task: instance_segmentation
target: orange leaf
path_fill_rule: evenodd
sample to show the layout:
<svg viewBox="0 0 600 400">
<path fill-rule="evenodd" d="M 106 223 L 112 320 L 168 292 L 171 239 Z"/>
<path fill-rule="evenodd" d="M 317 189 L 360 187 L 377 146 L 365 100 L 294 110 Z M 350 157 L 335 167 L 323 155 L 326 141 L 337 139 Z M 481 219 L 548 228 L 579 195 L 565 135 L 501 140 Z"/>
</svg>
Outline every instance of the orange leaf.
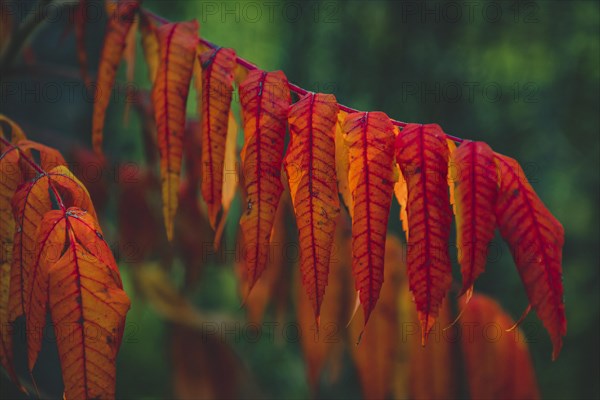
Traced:
<svg viewBox="0 0 600 400">
<path fill-rule="evenodd" d="M 205 331 L 173 323 L 169 330 L 170 334 L 169 343 L 170 356 L 169 360 L 172 367 L 169 371 L 172 375 L 174 397 L 182 399 L 230 399 L 242 397 L 252 398 L 256 397 L 244 363 L 224 338 L 213 335 L 207 335 Z"/>
<path fill-rule="evenodd" d="M 238 124 L 231 110 L 229 114 L 225 147 L 225 153 L 223 163 L 223 173 L 221 197 L 222 213 L 215 231 L 215 236 L 213 244 L 216 251 L 219 248 L 222 235 L 224 231 L 225 225 L 229 211 L 237 190 L 239 178 L 238 173 L 239 166 L 237 159 L 237 146 Z"/>
<path fill-rule="evenodd" d="M 457 238 L 458 260 L 460 264 L 463 278 L 463 285 L 461 294 L 470 291 L 476 278 L 485 270 L 489 242 L 493 239 L 496 220 L 494 212 L 498 189 L 496 168 L 492 149 L 486 143 L 465 141 L 451 156 L 451 173 L 455 188 L 455 207 Z"/>
<path fill-rule="evenodd" d="M 50 258 L 40 258 L 40 268 L 48 275 L 49 306 L 54 327 L 65 388 L 66 398 L 115 398 L 115 366 L 117 353 L 120 346 L 126 315 L 130 305 L 130 301 L 117 280 L 118 271 L 112 255 L 107 259 L 105 253 L 99 254 L 89 248 L 96 249 L 97 243 L 89 242 L 91 235 L 81 235 L 81 231 L 93 229 L 96 236 L 96 241 L 102 241 L 100 232 L 93 228 L 93 218 L 82 210 L 75 208 L 71 208 L 65 212 L 61 210 L 50 211 L 43 217 L 42 226 L 52 223 L 63 218 L 65 230 L 61 233 L 62 241 L 61 252 Z"/>
<path fill-rule="evenodd" d="M 60 211 L 49 211 L 40 222 L 35 236 L 36 240 L 35 257 L 27 282 L 24 299 L 24 306 L 28 333 L 27 340 L 28 368 L 32 371 L 42 346 L 43 330 L 45 326 L 48 296 L 48 280 L 47 269 L 42 266 L 57 262 L 63 250 L 67 226 L 64 214 Z"/>
<path fill-rule="evenodd" d="M 417 334 L 417 316 L 412 312 L 411 322 L 401 325 L 404 330 L 401 334 L 402 341 L 407 342 L 409 349 L 410 370 L 408 382 L 409 386 L 410 398 L 417 399 L 452 399 L 457 398 L 457 373 L 455 351 L 454 346 L 458 339 L 455 332 L 443 330 L 452 322 L 449 300 L 445 299 L 440 305 L 439 318 L 435 323 L 431 331 L 427 345 L 423 348 Z M 476 400 L 481 397 L 471 397 Z"/>
<path fill-rule="evenodd" d="M 163 206 L 163 213 L 168 239 L 171 240 L 173 235 L 173 220 L 177 210 L 179 185 L 182 159 L 182 145 L 185 126 L 185 111 L 194 62 L 196 47 L 199 40 L 197 35 L 198 23 L 194 21 L 162 25 L 157 31 L 161 57 L 152 95 L 154 106 L 160 160 Z"/>
<path fill-rule="evenodd" d="M 0 247 L 0 265 L 6 262 L 10 263 L 12 247 L 15 225 L 11 209 L 11 200 L 14 194 L 22 180 L 21 171 L 19 167 L 19 153 L 16 147 L 8 147 L 0 156 Z"/>
<path fill-rule="evenodd" d="M 270 233 L 270 244 L 266 267 L 261 279 L 257 280 L 251 294 L 249 292 L 250 281 L 247 276 L 250 272 L 244 262 L 239 262 L 237 271 L 241 283 L 239 287 L 241 298 L 246 297 L 244 304 L 248 322 L 252 323 L 261 324 L 268 304 L 274 304 L 277 320 L 284 321 L 284 314 L 288 305 L 288 294 L 291 282 L 289 270 L 289 255 L 286 246 L 289 241 L 286 217 L 289 213 L 291 205 L 288 194 L 284 194 L 281 198 L 274 218 L 273 227 Z M 311 324 L 315 321 L 311 318 Z"/>
<path fill-rule="evenodd" d="M 242 150 L 242 163 L 247 201 L 240 223 L 245 242 L 244 251 L 245 260 L 248 271 L 248 294 L 264 270 L 269 254 L 271 231 L 283 188 L 280 175 L 283 156 L 287 117 L 287 111 L 291 101 L 287 79 L 281 71 L 269 72 L 255 70 L 250 72 L 247 78 L 240 86 L 240 99 L 243 112 L 245 144 Z"/>
<path fill-rule="evenodd" d="M 223 169 L 224 167 L 229 114 L 233 87 L 234 71 L 236 60 L 235 52 L 231 49 L 221 48 L 202 53 L 199 58 L 202 69 L 202 145 L 201 164 L 203 169 L 202 176 L 202 195 L 208 207 L 209 220 L 212 228 L 216 229 L 218 216 L 222 206 Z"/>
<path fill-rule="evenodd" d="M 400 219 L 402 224 L 402 228 L 405 233 L 406 240 L 408 241 L 409 237 L 408 222 L 407 206 L 408 198 L 408 192 L 407 183 L 400 169 L 396 163 L 398 175 L 398 179 L 394 186 L 394 193 L 397 200 L 400 206 Z"/>
<path fill-rule="evenodd" d="M 12 322 L 25 311 L 26 299 L 32 288 L 31 275 L 32 269 L 40 267 L 34 261 L 37 247 L 36 234 L 40 222 L 46 212 L 50 211 L 52 207 L 50 193 L 51 189 L 60 194 L 64 206 L 74 205 L 86 210 L 95 218 L 96 214 L 86 189 L 65 166 L 59 166 L 47 173 L 41 174 L 33 180 L 21 186 L 17 191 L 11 201 L 16 227 L 13 245 L 13 258 L 11 268 L 11 279 L 9 309 L 9 318 Z"/>
<path fill-rule="evenodd" d="M 407 208 L 409 231 L 407 265 L 410 289 L 413 294 L 422 329 L 423 344 L 438 314 L 438 309 L 450 286 L 452 278 L 448 249 L 451 221 L 451 213 L 448 196 L 447 181 L 449 151 L 443 131 L 439 126 L 434 124 L 428 125 L 408 124 L 396 139 L 396 154 L 398 163 L 407 182 L 408 195 Z"/>
<path fill-rule="evenodd" d="M 49 191 L 50 190 L 49 179 L 45 174 L 38 179 L 26 183 L 19 188 L 12 199 L 12 206 L 16 229 L 14 237 L 12 255 L 9 302 L 8 306 L 9 314 L 9 321 L 13 321 L 19 316 L 24 314 L 25 299 L 27 291 L 26 287 L 30 271 L 33 266 L 35 249 L 37 245 L 35 236 L 38 226 L 46 212 L 50 211 L 52 207 Z"/>
<path fill-rule="evenodd" d="M 150 17 L 144 12 L 141 13 L 140 27 L 142 48 L 148 70 L 150 81 L 154 84 L 156 77 L 158 68 L 160 61 L 159 45 L 156 31 L 157 29 Z"/>
<path fill-rule="evenodd" d="M 30 154 L 29 150 L 35 150 L 39 152 L 40 164 L 43 170 L 49 171 L 58 166 L 63 166 L 67 164 L 60 152 L 53 148 L 28 140 L 20 140 L 17 145 L 21 151 Z M 21 164 L 27 169 L 31 169 L 30 165 L 24 162 Z M 31 170 L 29 174 L 37 175 L 37 171 Z"/>
<path fill-rule="evenodd" d="M 13 349 L 12 330 L 9 323 L 8 316 L 9 286 L 10 287 L 10 263 L 0 263 L 0 325 L 3 329 L 0 329 L 0 363 L 4 368 L 13 382 L 18 386 L 21 391 L 25 391 L 21 385 L 13 366 Z"/>
<path fill-rule="evenodd" d="M 351 113 L 346 117 L 343 127 L 349 155 L 349 187 L 353 197 L 352 228 L 353 243 L 352 248 L 353 258 L 352 269 L 355 280 L 355 287 L 359 294 L 364 313 L 364 324 L 366 325 L 378 299 L 384 277 L 384 264 L 385 246 L 388 218 L 394 187 L 394 127 L 385 113 L 379 112 Z"/>
<path fill-rule="evenodd" d="M 336 221 L 340 211 L 335 166 L 335 148 L 334 137 L 337 120 L 338 106 L 334 95 L 309 93 L 289 108 L 288 121 L 290 126 L 291 140 L 284 161 L 299 233 L 300 257 L 303 284 L 311 302 L 316 320 L 318 324 L 321 305 L 328 279 L 329 263 Z"/>
<path fill-rule="evenodd" d="M 338 119 L 335 132 L 335 151 L 337 184 L 339 193 L 340 194 L 344 205 L 351 218 L 353 214 L 353 205 L 352 194 L 349 185 L 349 164 L 348 145 L 344 139 L 343 123 L 348 113 L 344 111 L 338 111 Z"/>
<path fill-rule="evenodd" d="M 8 140 L 8 138 L 5 138 L 5 134 L 3 126 L 3 123 L 7 124 L 10 129 L 10 142 L 14 144 L 21 140 L 25 140 L 26 136 L 21 127 L 16 123 L 2 114 L 0 114 L 0 136 Z M 0 150 L 4 151 L 3 145 Z M 1 142 L 0 145 L 1 147 Z"/>
<path fill-rule="evenodd" d="M 103 133 L 106 110 L 109 104 L 110 96 L 115 80 L 116 71 L 121 61 L 126 43 L 126 39 L 133 22 L 135 13 L 139 10 L 139 0 L 127 0 L 125 1 L 120 1 L 115 12 L 110 15 L 99 65 L 92 125 L 92 140 L 94 149 L 98 154 L 102 154 Z"/>
<path fill-rule="evenodd" d="M 396 162 L 394 172 L 395 181 L 394 188 L 394 193 L 398 203 L 400 207 L 400 212 L 399 216 L 402 224 L 402 228 L 405 233 L 405 237 L 407 241 L 409 236 L 408 225 L 408 219 L 407 212 L 406 208 L 408 199 L 408 192 L 407 183 L 403 175 L 399 165 Z M 400 129 L 396 126 L 394 126 L 394 133 L 396 137 L 400 134 Z"/>
<path fill-rule="evenodd" d="M 361 338 L 360 344 L 350 346 L 351 354 L 355 362 L 361 384 L 364 399 L 383 399 L 388 398 L 394 381 L 393 370 L 394 363 L 400 347 L 407 345 L 399 339 L 400 322 L 405 323 L 405 321 L 399 321 L 399 305 L 398 298 L 402 286 L 405 267 L 403 265 L 405 250 L 404 246 L 397 237 L 389 235 L 385 241 L 385 280 L 386 284 L 382 287 L 379 305 L 372 313 L 369 330 L 365 331 Z M 355 338 L 360 335 L 366 323 L 357 320 L 351 326 L 352 337 Z M 370 119 L 375 116 L 370 114 Z"/>
<path fill-rule="evenodd" d="M 463 314 L 459 321 L 461 325 L 461 345 L 464 359 L 470 397 L 474 399 L 538 399 L 540 396 L 530 355 L 527 346 L 527 339 L 519 329 L 507 332 L 504 330 L 513 324 L 513 321 L 494 300 L 482 295 L 476 294 L 472 298 L 468 306 L 462 304 Z"/>
<path fill-rule="evenodd" d="M 452 174 L 451 168 L 451 164 L 449 163 L 448 173 L 447 180 L 449 191 L 449 199 L 450 203 L 454 208 L 455 202 L 455 193 L 454 180 Z M 457 147 L 455 142 L 450 139 L 446 140 L 448 147 L 450 160 Z"/>
<path fill-rule="evenodd" d="M 137 31 L 139 26 L 139 18 L 134 18 L 132 25 L 127 34 L 125 42 L 125 47 L 123 53 L 123 58 L 125 62 L 126 66 L 126 80 L 129 82 L 133 82 L 134 80 L 137 40 L 136 42 Z M 127 103 L 126 106 L 127 106 L 131 103 Z"/>
<path fill-rule="evenodd" d="M 353 293 L 351 275 L 351 228 L 345 217 L 339 216 L 333 236 L 334 243 L 329 262 L 329 272 L 332 280 L 328 288 L 328 301 L 323 304 L 321 311 L 321 319 L 320 326 L 315 324 L 314 309 L 312 304 L 306 300 L 306 296 L 302 289 L 305 284 L 301 271 L 296 268 L 294 277 L 296 300 L 296 312 L 300 335 L 300 342 L 305 362 L 308 384 L 314 396 L 324 370 L 328 370 L 328 376 L 334 381 L 340 375 L 343 364 L 347 335 L 345 326 L 348 322 L 351 310 L 346 306 L 352 303 L 352 297 Z"/>
<path fill-rule="evenodd" d="M 529 300 L 551 337 L 553 344 L 553 360 L 557 357 L 562 346 L 562 338 L 566 333 L 566 322 L 563 298 L 562 271 L 562 248 L 564 244 L 564 231 L 562 226 L 544 205 L 528 181 L 523 170 L 517 161 L 511 158 L 495 153 L 495 159 L 500 172 L 500 186 L 496 208 L 496 216 L 502 237 L 508 242 L 516 265 L 527 292 Z"/>
</svg>

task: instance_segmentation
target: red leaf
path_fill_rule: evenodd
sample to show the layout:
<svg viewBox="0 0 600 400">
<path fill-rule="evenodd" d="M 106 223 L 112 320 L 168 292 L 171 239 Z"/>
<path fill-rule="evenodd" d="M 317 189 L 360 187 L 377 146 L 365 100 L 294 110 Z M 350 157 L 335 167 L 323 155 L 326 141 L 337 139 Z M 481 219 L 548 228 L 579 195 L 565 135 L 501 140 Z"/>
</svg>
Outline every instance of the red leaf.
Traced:
<svg viewBox="0 0 600 400">
<path fill-rule="evenodd" d="M 355 287 L 359 293 L 365 316 L 364 321 L 365 326 L 378 300 L 384 277 L 384 264 L 385 246 L 388 218 L 394 186 L 394 127 L 387 115 L 381 112 L 369 112 L 367 113 L 352 113 L 347 116 L 343 126 L 349 157 L 349 187 L 352 194 L 352 235 L 353 239 L 352 248 L 353 258 L 352 269 L 355 280 Z"/>
<path fill-rule="evenodd" d="M 289 108 L 288 119 L 290 127 L 291 139 L 284 161 L 299 233 L 300 257 L 303 284 L 311 302 L 316 320 L 319 321 L 320 310 L 328 278 L 329 264 L 337 218 L 340 213 L 335 165 L 335 151 L 334 134 L 337 121 L 338 106 L 334 95 L 309 93 Z"/>
<path fill-rule="evenodd" d="M 494 211 L 498 191 L 497 170 L 494 160 L 494 153 L 488 145 L 482 142 L 463 142 L 459 148 L 453 152 L 451 160 L 452 178 L 455 184 L 455 208 L 457 235 L 458 260 L 461 266 L 463 281 L 462 293 L 469 291 L 468 300 L 474 282 L 478 275 L 484 271 L 488 252 L 488 246 L 494 235 L 496 221 Z"/>
<path fill-rule="evenodd" d="M 433 325 L 438 314 L 438 309 L 450 286 L 452 278 L 448 247 L 452 214 L 450 209 L 447 180 L 449 152 L 443 130 L 436 124 L 426 125 L 408 124 L 396 139 L 396 154 L 398 163 L 407 182 L 408 194 L 407 210 L 409 230 L 407 268 L 410 289 L 413 294 L 422 329 L 422 343 L 426 340 L 429 331 Z"/>
<path fill-rule="evenodd" d="M 150 81 L 154 84 L 160 60 L 159 45 L 157 35 L 157 28 L 149 16 L 143 11 L 140 18 L 140 28 L 142 49 L 148 69 Z"/>
<path fill-rule="evenodd" d="M 400 354 L 399 350 L 408 347 L 405 338 L 400 336 L 407 323 L 405 319 L 400 320 L 399 300 L 399 294 L 406 285 L 404 281 L 405 269 L 403 262 L 405 258 L 405 248 L 398 238 L 388 235 L 385 244 L 385 284 L 382 288 L 378 307 L 374 309 L 369 324 L 369 329 L 362 334 L 365 324 L 358 315 L 349 327 L 353 338 L 361 337 L 360 344 L 350 343 L 351 354 L 355 363 L 362 389 L 363 399 L 375 399 L 396 398 L 390 396 L 391 389 L 396 380 L 394 376 L 395 367 Z M 370 118 L 374 117 L 369 112 Z"/>
<path fill-rule="evenodd" d="M 168 238 L 171 240 L 173 235 L 173 220 L 177 210 L 179 185 L 182 159 L 182 147 L 185 125 L 185 115 L 186 105 L 198 41 L 198 24 L 195 20 L 187 22 L 162 25 L 157 31 L 161 57 L 152 95 L 154 106 L 158 143 L 160 154 L 160 163 L 164 219 Z"/>
<path fill-rule="evenodd" d="M 562 271 L 562 248 L 564 244 L 564 231 L 562 226 L 544 205 L 528 182 L 524 172 L 516 160 L 496 153 L 495 157 L 501 176 L 500 189 L 496 206 L 496 216 L 502 237 L 508 242 L 516 265 L 527 292 L 530 302 L 549 333 L 553 343 L 552 358 L 556 359 L 562 347 L 562 338 L 566 333 L 566 322 L 563 298 Z"/>
<path fill-rule="evenodd" d="M 15 225 L 11 209 L 11 200 L 14 194 L 22 180 L 22 175 L 19 166 L 19 152 L 16 147 L 8 147 L 0 156 L 0 228 L 0 264 L 10 261 Z"/>
<path fill-rule="evenodd" d="M 94 149 L 98 154 L 102 154 L 103 131 L 104 127 L 106 109 L 109 103 L 111 91 L 115 81 L 116 72 L 122 58 L 126 43 L 126 39 L 134 19 L 134 14 L 138 11 L 139 5 L 139 0 L 125 0 L 119 2 L 116 10 L 109 19 L 99 65 L 92 124 L 92 140 Z"/>
<path fill-rule="evenodd" d="M 47 277 L 49 306 L 55 331 L 64 384 L 66 398 L 115 398 L 116 356 L 121 343 L 126 314 L 131 304 L 121 285 L 116 264 L 102 238 L 102 234 L 90 215 L 77 208 L 71 208 L 67 211 L 55 210 L 47 213 L 41 224 L 41 231 L 47 232 L 46 225 L 52 225 L 63 219 L 65 229 L 56 233 L 55 248 L 61 249 L 51 258 L 40 257 L 40 268 Z"/>
<path fill-rule="evenodd" d="M 35 179 L 22 185 L 17 191 L 11 201 L 16 227 L 13 245 L 13 258 L 11 266 L 11 276 L 9 310 L 9 320 L 13 321 L 25 312 L 26 300 L 32 288 L 31 274 L 39 267 L 35 262 L 34 258 L 38 244 L 35 236 L 40 222 L 44 216 L 52 207 L 50 192 L 56 190 L 60 195 L 65 207 L 73 205 L 85 210 L 96 218 L 96 214 L 86 189 L 65 166 L 60 166 L 47 173 L 40 175 Z"/>
<path fill-rule="evenodd" d="M 10 264 L 6 263 L 0 263 L 0 325 L 2 328 L 0 331 L 0 365 L 2 365 L 12 381 L 18 386 L 21 391 L 25 392 L 14 369 L 13 358 L 13 349 L 12 330 L 8 318 L 8 309 L 10 278 Z"/>
<path fill-rule="evenodd" d="M 223 170 L 225 158 L 225 151 L 228 128 L 228 121 L 233 87 L 234 71 L 236 64 L 236 55 L 232 49 L 220 48 L 205 52 L 200 55 L 200 61 L 202 68 L 202 145 L 201 164 L 203 169 L 201 193 L 208 207 L 209 222 L 214 230 L 218 224 L 217 220 L 222 204 Z"/>
<path fill-rule="evenodd" d="M 241 155 L 247 201 L 247 205 L 240 220 L 240 224 L 244 237 L 244 253 L 247 268 L 248 294 L 262 273 L 267 263 L 272 227 L 283 188 L 280 176 L 283 156 L 287 117 L 287 111 L 291 101 L 287 79 L 281 71 L 269 72 L 255 70 L 250 72 L 247 78 L 240 86 L 240 99 L 243 112 L 245 143 Z"/>
<path fill-rule="evenodd" d="M 462 305 L 463 313 L 459 321 L 461 328 L 461 345 L 470 395 L 474 399 L 536 399 L 540 398 L 533 367 L 527 346 L 527 338 L 520 330 L 504 331 L 513 324 L 513 321 L 495 301 L 483 295 L 475 294 L 468 305 Z"/>
</svg>

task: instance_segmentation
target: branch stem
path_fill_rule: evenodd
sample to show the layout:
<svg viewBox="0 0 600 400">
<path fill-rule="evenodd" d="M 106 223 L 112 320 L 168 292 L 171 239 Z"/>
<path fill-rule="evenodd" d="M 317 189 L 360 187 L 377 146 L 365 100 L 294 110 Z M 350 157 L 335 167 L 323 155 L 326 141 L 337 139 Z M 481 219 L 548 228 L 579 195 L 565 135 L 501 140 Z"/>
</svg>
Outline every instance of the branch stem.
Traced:
<svg viewBox="0 0 600 400">
<path fill-rule="evenodd" d="M 165 18 L 154 13 L 146 9 L 142 9 L 142 12 L 161 24 L 166 24 L 172 22 Z M 236 60 L 237 64 L 249 70 L 254 70 L 259 68 L 255 64 L 243 58 L 237 56 Z M 312 92 L 290 82 L 288 84 L 290 90 L 298 95 L 302 96 Z M 340 104 L 338 104 L 340 110 L 350 113 L 360 112 L 362 111 Z M 203 38 L 200 38 L 201 43 L 210 48 L 214 49 L 220 47 L 215 44 Z M 447 139 L 452 140 L 458 143 L 462 143 L 465 139 L 445 133 Z M 391 119 L 391 120 L 394 125 L 402 128 L 408 124 L 402 121 Z"/>
</svg>

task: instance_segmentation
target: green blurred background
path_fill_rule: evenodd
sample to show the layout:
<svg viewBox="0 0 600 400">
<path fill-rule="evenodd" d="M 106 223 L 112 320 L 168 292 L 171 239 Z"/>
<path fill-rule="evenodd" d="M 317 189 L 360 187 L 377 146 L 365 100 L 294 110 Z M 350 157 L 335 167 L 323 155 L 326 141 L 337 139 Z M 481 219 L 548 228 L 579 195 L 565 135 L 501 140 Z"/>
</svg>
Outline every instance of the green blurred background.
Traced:
<svg viewBox="0 0 600 400">
<path fill-rule="evenodd" d="M 309 90 L 334 93 L 340 103 L 362 110 L 380 110 L 397 119 L 410 122 L 436 122 L 453 135 L 487 142 L 494 150 L 518 159 L 539 196 L 564 225 L 566 236 L 563 259 L 565 296 L 568 330 L 562 353 L 556 362 L 550 362 L 550 343 L 533 312 L 522 326 L 530 338 L 530 347 L 543 398 L 596 398 L 600 397 L 599 340 L 599 204 L 600 18 L 598 1 L 474 1 L 462 2 L 342 1 L 306 2 L 168 1 L 145 0 L 143 6 L 173 21 L 198 18 L 202 36 L 224 47 L 233 47 L 239 55 L 267 70 L 283 69 L 289 80 Z M 2 77 L 1 112 L 21 123 L 30 137 L 68 152 L 74 147 L 90 148 L 92 103 L 86 101 L 78 75 L 73 33 L 65 34 L 69 22 L 64 17 L 42 24 L 11 75 Z M 130 276 L 132 266 L 121 263 L 125 282 L 133 301 L 118 367 L 118 396 L 125 398 L 163 398 L 171 396 L 172 389 L 168 325 L 142 299 L 135 296 Z M 253 374 L 251 392 L 267 397 L 303 398 L 310 395 L 298 343 L 273 344 L 264 339 L 257 343 L 235 343 L 235 354 Z M 216 265 L 204 265 L 200 284 L 187 294 L 199 308 L 242 317 L 232 264 Z M 501 256 L 491 262 L 475 287 L 495 298 L 517 319 L 526 305 L 526 297 L 506 246 L 501 246 Z M 142 163 L 143 153 L 138 116 L 124 123 L 125 96 L 119 96 L 108 110 L 105 150 L 112 162 Z M 92 72 L 97 67 L 105 20 L 91 21 L 86 39 Z M 320 389 L 322 397 L 360 396 L 353 371 L 346 371 L 341 384 Z M 101 224 L 115 237 L 118 225 L 112 192 Z M 60 373 L 50 353 L 40 384 L 52 388 Z M 134 79 L 137 87 L 150 88 L 139 47 Z M 401 233 L 396 204 L 392 214 L 390 231 Z M 57 83 L 61 96 L 43 91 L 50 83 Z M 227 226 L 226 240 L 234 242 L 235 222 Z M 230 220 L 238 218 L 241 208 L 237 199 Z M 21 1 L 18 6 L 26 11 L 34 2 Z M 75 86 L 74 98 L 66 95 L 68 84 Z M 122 84 L 126 81 L 123 67 L 117 77 Z M 2 376 L 2 388 L 11 393 L 9 384 Z M 195 106 L 191 98 L 188 108 L 193 115 Z"/>
</svg>

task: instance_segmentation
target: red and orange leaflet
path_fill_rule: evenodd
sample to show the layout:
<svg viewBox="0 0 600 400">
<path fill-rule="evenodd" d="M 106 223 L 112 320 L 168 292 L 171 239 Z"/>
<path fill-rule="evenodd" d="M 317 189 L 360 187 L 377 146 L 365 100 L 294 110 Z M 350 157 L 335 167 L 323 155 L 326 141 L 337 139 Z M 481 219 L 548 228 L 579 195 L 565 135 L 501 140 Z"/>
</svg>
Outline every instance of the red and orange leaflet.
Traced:
<svg viewBox="0 0 600 400">
<path fill-rule="evenodd" d="M 365 326 L 377 302 L 384 278 L 384 266 L 385 244 L 389 212 L 394 188 L 394 128 L 388 116 L 381 112 L 370 112 L 368 113 L 353 113 L 346 116 L 343 126 L 345 141 L 348 147 L 349 163 L 349 188 L 352 195 L 352 231 L 353 241 L 352 248 L 353 258 L 352 269 L 355 280 L 355 287 L 359 294 L 365 317 L 364 322 Z"/>
<path fill-rule="evenodd" d="M 171 240 L 173 236 L 173 221 L 178 205 L 178 196 L 183 150 L 182 146 L 186 119 L 185 115 L 186 105 L 198 40 L 198 22 L 193 21 L 163 25 L 157 29 L 157 36 L 160 49 L 160 61 L 152 93 L 157 131 L 157 138 L 160 157 L 160 164 L 164 220 L 168 239 Z"/>
<path fill-rule="evenodd" d="M 438 125 L 408 124 L 396 138 L 396 151 L 397 161 L 406 180 L 408 193 L 407 206 L 409 236 L 408 241 L 407 269 L 410 289 L 413 294 L 422 330 L 422 341 L 425 342 L 428 333 L 437 318 L 439 307 L 450 286 L 452 278 L 448 249 L 451 221 L 451 213 L 447 183 L 449 151 L 443 131 Z"/>
<path fill-rule="evenodd" d="M 544 205 L 529 183 L 522 168 L 517 161 L 511 158 L 495 153 L 495 158 L 500 174 L 500 186 L 495 211 L 501 235 L 509 244 L 514 260 L 526 290 L 530 302 L 549 333 L 553 343 L 552 359 L 556 359 L 562 347 L 562 338 L 566 333 L 566 322 L 562 278 L 562 248 L 564 244 L 564 231 L 562 226 Z"/>
<path fill-rule="evenodd" d="M 269 253 L 271 233 L 276 212 L 283 189 L 280 174 L 282 164 L 287 120 L 287 113 L 291 100 L 286 77 L 281 71 L 269 72 L 253 70 L 240 87 L 240 97 L 244 120 L 244 129 L 245 143 L 241 155 L 246 195 L 246 206 L 241 217 L 240 224 L 244 238 L 244 253 L 247 269 L 248 291 L 250 291 L 266 266 Z"/>
</svg>

